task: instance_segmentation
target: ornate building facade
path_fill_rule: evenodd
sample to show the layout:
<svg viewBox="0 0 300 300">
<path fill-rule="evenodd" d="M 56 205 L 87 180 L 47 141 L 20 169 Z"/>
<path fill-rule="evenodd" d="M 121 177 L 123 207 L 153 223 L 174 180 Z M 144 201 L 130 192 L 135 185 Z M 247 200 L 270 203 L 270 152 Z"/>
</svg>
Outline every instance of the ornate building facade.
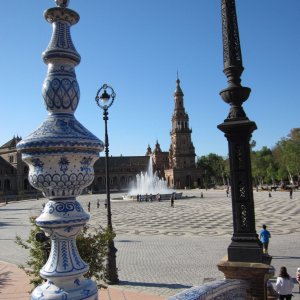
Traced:
<svg viewBox="0 0 300 300">
<path fill-rule="evenodd" d="M 158 140 L 153 149 L 148 145 L 145 156 L 121 156 L 117 157 L 111 156 L 109 161 L 110 169 L 110 187 L 112 191 L 124 191 L 132 186 L 136 179 L 136 175 L 146 171 L 149 163 L 149 157 L 152 157 L 155 169 L 159 177 L 166 179 L 169 187 L 177 189 L 200 187 L 202 178 L 201 170 L 196 167 L 195 159 L 196 155 L 191 136 L 192 132 L 189 126 L 189 117 L 185 110 L 184 103 L 184 95 L 180 86 L 180 81 L 177 77 L 176 84 L 176 88 L 174 94 L 174 111 L 172 117 L 171 142 L 169 151 L 162 151 Z M 0 147 L 0 200 L 5 195 L 31 195 L 36 192 L 30 185 L 28 181 L 28 166 L 21 160 L 21 156 L 16 150 L 16 144 L 22 139 L 17 136 Z M 88 189 L 90 192 L 97 193 L 105 192 L 105 182 L 106 178 L 105 171 L 105 157 L 100 157 L 94 165 L 95 177 L 94 181 Z"/>
<path fill-rule="evenodd" d="M 37 194 L 37 191 L 29 184 L 28 177 L 29 167 L 21 160 L 21 154 L 17 152 L 16 148 L 17 142 L 21 141 L 21 137 L 16 136 L 18 137 L 14 137 L 6 143 L 0 147 L 0 199 L 4 199 L 15 198 L 22 198 L 28 196 L 32 196 Z"/>
</svg>

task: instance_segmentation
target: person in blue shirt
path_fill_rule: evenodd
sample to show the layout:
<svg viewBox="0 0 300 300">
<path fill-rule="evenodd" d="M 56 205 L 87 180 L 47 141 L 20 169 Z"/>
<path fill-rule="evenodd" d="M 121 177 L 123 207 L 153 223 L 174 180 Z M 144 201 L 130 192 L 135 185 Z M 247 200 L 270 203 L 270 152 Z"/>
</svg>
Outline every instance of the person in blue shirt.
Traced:
<svg viewBox="0 0 300 300">
<path fill-rule="evenodd" d="M 262 226 L 263 229 L 260 232 L 259 236 L 260 238 L 261 243 L 262 241 L 263 247 L 263 252 L 264 254 L 268 254 L 268 250 L 269 240 L 271 237 L 271 233 L 266 229 L 267 227 L 264 223 Z"/>
</svg>

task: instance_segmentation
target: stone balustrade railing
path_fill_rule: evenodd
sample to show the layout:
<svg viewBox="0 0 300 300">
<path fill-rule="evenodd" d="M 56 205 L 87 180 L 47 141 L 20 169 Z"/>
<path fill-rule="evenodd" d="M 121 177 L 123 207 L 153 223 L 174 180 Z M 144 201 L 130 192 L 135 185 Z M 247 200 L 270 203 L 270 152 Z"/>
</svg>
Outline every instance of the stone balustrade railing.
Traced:
<svg viewBox="0 0 300 300">
<path fill-rule="evenodd" d="M 247 293 L 248 285 L 246 281 L 240 280 L 227 279 L 225 280 L 219 280 L 210 282 L 200 286 L 191 288 L 186 290 L 171 297 L 167 300 L 225 300 L 229 299 L 242 300 L 249 299 Z"/>
</svg>

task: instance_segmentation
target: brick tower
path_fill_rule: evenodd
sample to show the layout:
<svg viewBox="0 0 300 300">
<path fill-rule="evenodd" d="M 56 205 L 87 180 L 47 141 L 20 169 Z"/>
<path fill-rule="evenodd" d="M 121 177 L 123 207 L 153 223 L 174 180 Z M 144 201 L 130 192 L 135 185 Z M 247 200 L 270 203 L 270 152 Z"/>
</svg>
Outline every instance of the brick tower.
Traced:
<svg viewBox="0 0 300 300">
<path fill-rule="evenodd" d="M 169 153 L 169 165 L 170 169 L 164 171 L 169 187 L 180 188 L 190 188 L 198 185 L 200 181 L 200 170 L 196 168 L 195 159 L 195 149 L 191 137 L 192 130 L 189 126 L 189 117 L 184 108 L 184 95 L 180 86 L 180 81 L 177 75 L 176 87 L 174 94 L 174 102 L 175 106 L 173 115 L 172 116 L 172 129 L 170 133 L 171 137 L 171 143 Z"/>
</svg>

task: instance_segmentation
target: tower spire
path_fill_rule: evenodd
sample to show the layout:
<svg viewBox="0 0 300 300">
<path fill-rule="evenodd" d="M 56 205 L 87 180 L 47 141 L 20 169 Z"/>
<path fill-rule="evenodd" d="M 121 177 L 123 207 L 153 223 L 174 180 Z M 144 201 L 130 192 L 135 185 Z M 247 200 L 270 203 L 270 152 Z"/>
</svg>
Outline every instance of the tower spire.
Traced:
<svg viewBox="0 0 300 300">
<path fill-rule="evenodd" d="M 184 95 L 180 86 L 180 80 L 178 74 L 178 70 L 177 72 L 176 87 L 174 94 L 175 98 L 176 96 L 180 96 L 183 97 Z"/>
<path fill-rule="evenodd" d="M 184 103 L 184 95 L 180 86 L 180 81 L 177 72 L 176 87 L 174 94 L 174 100 L 175 104 L 174 111 L 172 118 L 171 143 L 170 150 L 171 148 L 172 157 L 169 158 L 170 166 L 182 168 L 185 164 L 185 167 L 194 167 L 194 159 L 195 155 L 194 148 L 193 144 L 191 140 L 191 131 L 189 127 L 189 115 L 185 112 Z"/>
</svg>

